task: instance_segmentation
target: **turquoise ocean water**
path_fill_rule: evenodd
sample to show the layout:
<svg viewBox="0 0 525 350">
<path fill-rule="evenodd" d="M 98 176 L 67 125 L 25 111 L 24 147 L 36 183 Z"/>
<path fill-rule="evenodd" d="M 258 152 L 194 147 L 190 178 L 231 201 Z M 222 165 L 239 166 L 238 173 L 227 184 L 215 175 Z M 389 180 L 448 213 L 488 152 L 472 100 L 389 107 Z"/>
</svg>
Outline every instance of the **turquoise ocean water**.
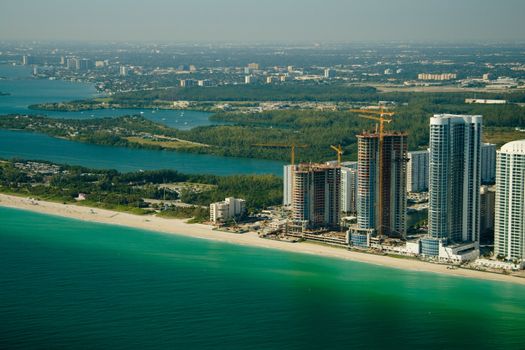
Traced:
<svg viewBox="0 0 525 350">
<path fill-rule="evenodd" d="M 55 349 L 61 348 L 142 349 L 344 349 L 392 348 L 401 349 L 523 349 L 525 345 L 525 286 L 398 270 L 333 259 L 246 247 L 106 225 L 94 224 L 0 207 L 0 349 L 32 348 Z"/>
</svg>

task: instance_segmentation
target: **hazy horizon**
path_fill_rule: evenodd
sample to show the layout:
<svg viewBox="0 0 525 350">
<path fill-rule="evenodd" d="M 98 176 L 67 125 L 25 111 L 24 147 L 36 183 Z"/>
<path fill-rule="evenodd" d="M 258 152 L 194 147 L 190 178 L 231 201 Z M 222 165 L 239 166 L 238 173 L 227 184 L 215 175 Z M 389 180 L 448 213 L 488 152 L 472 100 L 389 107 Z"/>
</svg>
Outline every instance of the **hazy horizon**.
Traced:
<svg viewBox="0 0 525 350">
<path fill-rule="evenodd" d="M 0 6 L 0 40 L 74 41 L 187 42 L 361 42 L 499 42 L 525 41 L 525 25 L 521 22 L 525 9 L 525 2 L 520 0 L 503 0 L 498 3 L 487 0 L 430 0 L 426 1 L 408 0 L 328 0 L 322 1 L 302 0 L 269 0 L 264 2 L 252 0 L 195 0 L 191 2 L 156 0 L 146 2 L 135 0 L 115 0 L 109 1 L 95 0 L 79 2 L 60 0 L 39 1 L 33 0 L 3 0 Z"/>
</svg>

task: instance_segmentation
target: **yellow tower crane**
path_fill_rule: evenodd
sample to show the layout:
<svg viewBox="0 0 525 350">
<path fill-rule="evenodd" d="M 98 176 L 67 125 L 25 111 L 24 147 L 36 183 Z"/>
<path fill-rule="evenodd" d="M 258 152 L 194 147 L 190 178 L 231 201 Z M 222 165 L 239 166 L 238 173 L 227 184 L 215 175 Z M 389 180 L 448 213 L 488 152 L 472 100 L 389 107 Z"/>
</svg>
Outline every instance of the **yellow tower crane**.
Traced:
<svg viewBox="0 0 525 350">
<path fill-rule="evenodd" d="M 341 145 L 335 146 L 331 145 L 330 147 L 337 153 L 337 157 L 338 165 L 340 166 L 342 162 L 342 157 L 343 153 L 344 153 Z"/>
<path fill-rule="evenodd" d="M 374 120 L 379 122 L 379 148 L 378 152 L 379 158 L 379 193 L 378 208 L 379 226 L 378 230 L 379 236 L 383 236 L 383 222 L 382 218 L 383 210 L 383 178 L 382 180 L 383 172 L 383 151 L 384 129 L 384 123 L 390 123 L 394 120 L 384 117 L 391 117 L 396 113 L 385 111 L 384 107 L 380 106 L 382 107 L 378 110 L 368 109 L 352 109 L 348 111 L 360 114 L 359 117 L 367 119 Z"/>
<path fill-rule="evenodd" d="M 306 148 L 309 146 L 305 144 L 299 144 L 291 143 L 293 144 L 270 143 L 266 143 L 264 144 L 254 144 L 253 146 L 257 147 L 278 148 L 290 148 L 291 150 L 291 162 L 290 164 L 294 165 L 295 163 L 295 154 L 296 148 Z"/>
</svg>

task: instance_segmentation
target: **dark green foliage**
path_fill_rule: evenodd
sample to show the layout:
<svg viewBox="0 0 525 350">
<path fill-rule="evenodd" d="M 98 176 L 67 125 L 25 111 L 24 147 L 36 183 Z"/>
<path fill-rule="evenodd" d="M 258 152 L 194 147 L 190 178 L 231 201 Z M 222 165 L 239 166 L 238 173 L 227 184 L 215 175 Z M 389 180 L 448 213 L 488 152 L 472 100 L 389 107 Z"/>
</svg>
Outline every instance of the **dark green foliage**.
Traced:
<svg viewBox="0 0 525 350">
<path fill-rule="evenodd" d="M 335 153 L 330 149 L 330 145 L 341 144 L 345 152 L 344 160 L 356 160 L 356 135 L 364 130 L 374 130 L 376 122 L 360 118 L 357 114 L 344 111 L 288 110 L 281 110 L 249 114 L 243 113 L 218 113 L 210 118 L 231 123 L 232 125 L 198 127 L 190 130 L 176 130 L 148 120 L 141 116 L 131 116 L 83 120 L 59 120 L 42 117 L 7 116 L 0 119 L 0 128 L 7 128 L 38 131 L 54 136 L 68 138 L 73 140 L 106 145 L 160 149 L 160 146 L 127 142 L 126 137 L 148 134 L 156 134 L 206 144 L 211 147 L 198 147 L 183 149 L 188 152 L 209 153 L 218 155 L 286 160 L 290 160 L 290 151 L 286 149 L 252 147 L 256 143 L 295 143 L 308 144 L 309 148 L 297 150 L 297 161 L 323 161 L 335 158 Z M 484 126 L 489 127 L 525 128 L 525 108 L 515 104 L 501 105 L 464 104 L 464 98 L 473 96 L 467 93 L 377 93 L 363 88 L 358 92 L 366 95 L 366 100 L 375 103 L 377 98 L 397 102 L 395 120 L 386 129 L 408 132 L 409 149 L 414 150 L 425 148 L 428 144 L 429 118 L 436 113 L 479 114 L 484 115 Z M 523 94 L 514 93 L 509 94 L 481 94 L 475 97 L 504 98 L 517 101 L 523 100 Z M 262 87 L 256 86 L 247 88 L 238 86 L 241 92 L 261 92 Z M 143 98 L 148 98 L 149 91 Z"/>
<path fill-rule="evenodd" d="M 207 206 L 212 202 L 219 201 L 232 196 L 246 199 L 248 209 L 252 211 L 282 203 L 282 180 L 276 176 L 268 175 L 244 175 L 223 177 L 211 175 L 185 175 L 173 170 L 164 170 L 144 171 L 129 173 L 120 173 L 114 170 L 99 170 L 67 165 L 60 166 L 58 171 L 42 175 L 23 169 L 17 168 L 14 161 L 0 162 L 0 190 L 34 196 L 39 198 L 65 202 L 73 202 L 80 192 L 86 194 L 86 200 L 83 204 L 113 209 L 121 209 L 144 208 L 148 206 L 143 199 L 172 200 L 179 199 L 179 194 L 172 190 L 157 186 L 164 183 L 186 182 L 215 185 L 211 189 L 201 192 L 183 192 L 180 199 L 184 202 L 196 205 Z M 39 162 L 43 164 L 52 164 L 47 162 Z"/>
<path fill-rule="evenodd" d="M 215 177 L 213 181 L 206 180 L 206 177 L 201 179 L 197 177 L 193 180 L 203 180 L 207 183 L 215 184 L 217 187 L 210 191 L 196 193 L 186 191 L 181 194 L 181 200 L 186 203 L 201 205 L 207 205 L 212 202 L 221 201 L 226 197 L 244 198 L 247 202 L 247 208 L 250 212 L 262 209 L 266 207 L 282 203 L 282 180 L 276 176 L 270 175 L 235 175 L 237 176 Z"/>
<path fill-rule="evenodd" d="M 355 101 L 364 101 L 376 95 L 376 89 L 372 87 L 360 86 L 336 85 L 328 85 L 313 83 L 306 83 L 304 84 L 264 85 L 231 85 L 203 88 L 198 87 L 184 88 L 173 88 L 145 91 L 118 93 L 112 99 L 113 103 L 138 105 L 136 103 L 143 103 L 149 105 L 152 101 L 161 100 L 222 101 Z"/>
<path fill-rule="evenodd" d="M 169 218 L 175 218 L 180 219 L 193 218 L 193 222 L 201 222 L 209 220 L 209 210 L 210 209 L 196 206 L 191 207 L 171 207 L 165 210 L 163 210 L 157 215 L 159 216 Z"/>
</svg>

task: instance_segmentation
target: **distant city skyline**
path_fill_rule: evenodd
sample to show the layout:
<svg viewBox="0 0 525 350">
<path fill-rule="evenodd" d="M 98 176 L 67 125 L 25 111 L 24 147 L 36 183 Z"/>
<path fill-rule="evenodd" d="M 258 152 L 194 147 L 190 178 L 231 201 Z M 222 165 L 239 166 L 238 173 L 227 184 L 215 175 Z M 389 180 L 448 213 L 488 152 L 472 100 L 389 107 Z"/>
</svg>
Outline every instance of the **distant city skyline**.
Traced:
<svg viewBox="0 0 525 350">
<path fill-rule="evenodd" d="M 497 2 L 486 0 L 464 0 L 460 1 L 444 0 L 326 0 L 322 1 L 304 0 L 269 0 L 264 2 L 253 0 L 204 0 L 184 1 L 153 0 L 146 2 L 135 0 L 103 0 L 79 1 L 51 0 L 47 1 L 25 0 L 3 0 L 0 6 L 0 40 L 57 40 L 124 41 L 225 42 L 288 42 L 292 41 L 313 42 L 413 41 L 417 42 L 438 41 L 485 41 L 489 42 L 500 41 L 510 42 L 525 41 L 525 27 L 522 22 L 522 17 L 525 12 L 525 2 L 518 0 L 504 0 Z"/>
</svg>

